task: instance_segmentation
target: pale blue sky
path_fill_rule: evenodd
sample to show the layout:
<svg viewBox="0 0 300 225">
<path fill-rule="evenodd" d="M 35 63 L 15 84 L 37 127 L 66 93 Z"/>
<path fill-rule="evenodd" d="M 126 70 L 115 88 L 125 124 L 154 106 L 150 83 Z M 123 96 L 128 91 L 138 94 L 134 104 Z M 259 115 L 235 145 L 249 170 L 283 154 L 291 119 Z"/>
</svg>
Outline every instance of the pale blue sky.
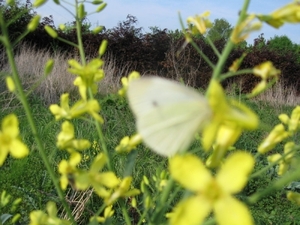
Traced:
<svg viewBox="0 0 300 225">
<path fill-rule="evenodd" d="M 243 4 L 243 0 L 184 0 L 186 1 L 175 0 L 107 0 L 107 7 L 100 13 L 89 16 L 89 21 L 94 26 L 99 25 L 103 25 L 107 28 L 113 28 L 120 22 L 126 20 L 126 16 L 130 14 L 134 16 L 138 19 L 137 27 L 143 27 L 145 32 L 149 31 L 149 26 L 156 26 L 162 29 L 166 28 L 170 30 L 180 29 L 178 14 L 179 11 L 184 21 L 185 21 L 187 17 L 202 13 L 208 9 L 211 13 L 210 19 L 213 20 L 217 18 L 223 18 L 233 25 L 237 19 L 238 13 Z M 262 30 L 251 35 L 247 41 L 252 44 L 254 38 L 258 37 L 259 34 L 264 33 L 265 38 L 270 39 L 268 38 L 276 36 L 286 35 L 295 43 L 300 44 L 300 24 L 294 25 L 284 25 L 281 29 L 276 29 L 264 24 Z M 46 5 L 39 8 L 36 11 L 43 16 L 47 16 L 52 15 L 56 25 L 63 23 L 74 21 L 69 13 L 49 0 Z M 293 1 L 291 0 L 252 0 L 250 3 L 249 12 L 262 13 L 269 13 L 282 6 Z M 93 6 L 86 8 L 91 12 Z M 73 10 L 70 6 L 67 5 L 68 9 Z"/>
</svg>

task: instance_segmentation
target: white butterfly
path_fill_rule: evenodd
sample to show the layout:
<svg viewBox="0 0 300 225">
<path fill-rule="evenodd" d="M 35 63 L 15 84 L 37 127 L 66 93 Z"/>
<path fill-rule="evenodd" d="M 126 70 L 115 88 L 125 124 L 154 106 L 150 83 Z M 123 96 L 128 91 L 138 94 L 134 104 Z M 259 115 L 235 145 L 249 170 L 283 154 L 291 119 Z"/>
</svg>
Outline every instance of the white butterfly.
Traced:
<svg viewBox="0 0 300 225">
<path fill-rule="evenodd" d="M 142 77 L 144 78 L 130 82 L 129 85 L 127 94 L 130 106 L 136 118 L 138 132 L 142 137 L 147 146 L 148 146 L 157 153 L 164 156 L 171 156 L 180 151 L 187 150 L 194 138 L 195 133 L 201 129 L 209 119 L 212 113 L 209 106 L 206 98 L 192 88 L 189 88 L 177 82 L 158 77 Z"/>
</svg>

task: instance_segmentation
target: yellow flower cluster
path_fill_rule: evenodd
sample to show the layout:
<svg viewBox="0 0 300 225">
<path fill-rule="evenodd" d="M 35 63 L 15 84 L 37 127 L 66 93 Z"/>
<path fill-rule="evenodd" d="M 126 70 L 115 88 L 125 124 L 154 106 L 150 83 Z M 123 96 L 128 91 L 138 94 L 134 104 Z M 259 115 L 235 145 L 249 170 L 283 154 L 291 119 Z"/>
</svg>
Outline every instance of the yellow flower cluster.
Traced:
<svg viewBox="0 0 300 225">
<path fill-rule="evenodd" d="M 171 225 L 188 225 L 201 224 L 211 211 L 213 211 L 219 225 L 250 225 L 254 224 L 252 216 L 246 206 L 232 196 L 242 190 L 247 183 L 248 177 L 254 166 L 254 159 L 249 153 L 243 152 L 236 152 L 228 157 L 214 178 L 197 156 L 187 154 L 183 156 L 177 155 L 170 159 L 169 169 L 172 177 L 184 187 L 195 194 L 186 198 L 180 202 L 169 216 Z"/>
<path fill-rule="evenodd" d="M 0 135 L 0 167 L 3 164 L 8 154 L 10 153 L 10 155 L 16 158 L 22 158 L 28 155 L 29 154 L 29 150 L 27 146 L 19 139 L 19 123 L 17 118 L 15 114 L 11 114 L 3 118 L 1 126 Z"/>
</svg>

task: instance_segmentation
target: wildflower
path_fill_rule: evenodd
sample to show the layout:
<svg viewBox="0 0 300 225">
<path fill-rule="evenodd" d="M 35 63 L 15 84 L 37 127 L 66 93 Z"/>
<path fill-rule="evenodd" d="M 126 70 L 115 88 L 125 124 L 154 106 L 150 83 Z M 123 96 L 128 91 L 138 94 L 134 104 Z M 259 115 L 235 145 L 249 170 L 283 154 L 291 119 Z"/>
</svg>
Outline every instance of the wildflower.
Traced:
<svg viewBox="0 0 300 225">
<path fill-rule="evenodd" d="M 96 93 L 97 89 L 96 81 L 97 82 L 98 82 L 104 78 L 104 72 L 102 68 L 104 62 L 100 59 L 94 59 L 85 66 L 80 65 L 76 60 L 73 59 L 68 61 L 70 67 L 68 70 L 69 72 L 78 76 L 74 81 L 74 85 L 78 86 L 80 94 L 83 100 L 84 100 L 88 99 L 86 93 L 88 88 L 91 88 L 92 92 L 92 93 Z"/>
<path fill-rule="evenodd" d="M 94 217 L 94 216 L 90 218 L 90 222 L 92 222 L 95 218 L 97 221 L 98 222 L 103 223 L 109 218 L 113 216 L 114 212 L 114 210 L 112 210 L 112 205 L 109 206 L 104 209 L 104 214 L 101 218 L 100 216 Z"/>
<path fill-rule="evenodd" d="M 271 79 L 269 78 L 274 78 L 278 79 L 278 75 L 279 75 L 281 71 L 275 68 L 272 63 L 271 61 L 267 61 L 262 63 L 257 66 L 254 67 L 253 71 L 254 75 L 255 75 L 262 78 L 264 80 Z"/>
<path fill-rule="evenodd" d="M 92 186 L 97 194 L 101 197 L 105 198 L 109 196 L 110 192 L 105 188 L 110 188 L 108 189 L 115 188 L 120 183 L 118 179 L 114 173 L 109 171 L 107 172 L 100 172 L 103 168 L 107 160 L 106 156 L 105 155 L 101 153 L 96 156 L 89 170 L 87 171 L 80 171 L 75 177 L 75 183 L 76 187 L 80 190 L 85 190 L 90 186 Z"/>
<path fill-rule="evenodd" d="M 244 129 L 251 130 L 255 129 L 258 125 L 258 119 L 256 115 L 249 109 L 245 106 L 238 102 L 232 100 L 228 101 L 222 88 L 218 81 L 212 79 L 207 95 L 210 106 L 213 112 L 213 116 L 211 121 L 204 128 L 202 134 L 202 143 L 205 150 L 209 150 L 215 140 L 216 144 L 217 142 L 218 147 L 223 149 L 222 151 L 227 148 L 234 144 Z"/>
<path fill-rule="evenodd" d="M 57 208 L 54 202 L 48 202 L 46 206 L 46 213 L 40 210 L 36 210 L 31 212 L 30 215 L 30 221 L 29 225 L 33 225 L 50 224 L 71 225 L 71 222 L 67 220 L 61 219 L 58 217 L 57 216 Z"/>
<path fill-rule="evenodd" d="M 85 139 L 75 139 L 74 131 L 74 127 L 70 122 L 66 121 L 62 124 L 62 131 L 58 134 L 57 139 L 57 144 L 58 148 L 65 149 L 66 149 L 71 152 L 74 149 L 79 150 L 83 150 L 89 148 L 91 145 L 89 141 Z"/>
<path fill-rule="evenodd" d="M 271 61 L 266 61 L 254 67 L 253 72 L 255 76 L 261 77 L 261 82 L 256 85 L 256 86 L 248 96 L 249 97 L 253 97 L 257 95 L 266 89 L 267 87 L 268 80 L 272 79 L 270 80 L 276 81 L 278 80 L 278 76 L 281 72 L 280 70 L 276 69 L 273 65 Z"/>
<path fill-rule="evenodd" d="M 29 150 L 27 146 L 19 139 L 19 124 L 16 115 L 12 114 L 9 115 L 3 118 L 1 126 L 0 135 L 0 166 L 3 164 L 9 152 L 14 158 L 22 158 L 28 155 L 29 154 Z"/>
<path fill-rule="evenodd" d="M 286 114 L 281 114 L 279 115 L 279 119 L 280 119 L 282 123 L 288 125 L 288 131 L 292 133 L 292 134 L 296 132 L 300 126 L 300 106 L 297 106 L 292 112 L 290 119 Z"/>
<path fill-rule="evenodd" d="M 276 28 L 282 27 L 281 26 L 285 23 L 299 23 L 300 21 L 300 1 L 298 0 L 297 2 L 297 0 L 284 6 L 276 10 L 269 15 L 257 15 L 257 18 L 266 23 Z"/>
<path fill-rule="evenodd" d="M 119 145 L 115 148 L 116 151 L 120 153 L 123 152 L 129 153 L 130 152 L 134 149 L 136 148 L 136 146 L 142 142 L 142 137 L 138 134 L 136 134 L 131 137 L 127 136 L 126 136 L 121 140 Z"/>
<path fill-rule="evenodd" d="M 200 32 L 202 34 L 206 33 L 207 28 L 211 28 L 212 26 L 212 24 L 210 20 L 206 18 L 211 14 L 209 13 L 211 12 L 207 11 L 203 13 L 204 14 L 193 16 L 195 17 L 188 17 L 187 22 L 191 24 L 191 23 L 194 24 L 198 32 Z M 196 33 L 194 29 L 193 32 L 194 33 Z"/>
<path fill-rule="evenodd" d="M 188 225 L 201 224 L 205 218 L 212 210 L 219 225 L 241 225 L 239 224 L 247 225 L 253 224 L 253 220 L 249 211 L 245 205 L 232 196 L 242 190 L 246 183 L 250 172 L 251 172 L 254 166 L 254 159 L 249 153 L 243 152 L 236 152 L 227 158 L 214 178 L 197 157 L 190 154 L 182 156 L 183 155 L 177 155 L 170 159 L 169 167 L 172 177 L 184 187 L 195 194 L 183 200 L 174 208 L 173 212 L 170 216 L 170 224 L 183 225 Z"/>
<path fill-rule="evenodd" d="M 278 175 L 283 175 L 290 167 L 291 166 L 294 155 L 293 148 L 295 147 L 295 143 L 293 142 L 287 142 L 284 147 L 284 159 L 283 156 L 277 153 L 278 154 L 275 154 L 268 156 L 268 161 L 271 162 L 275 162 L 281 159 L 281 160 L 279 163 Z"/>
<path fill-rule="evenodd" d="M 60 180 L 60 184 L 62 189 L 65 190 L 69 182 L 69 181 L 73 182 L 70 184 L 74 185 L 74 180 L 73 180 L 75 176 L 79 171 L 77 167 L 77 166 L 80 162 L 82 158 L 80 153 L 76 152 L 72 152 L 70 157 L 69 161 L 65 160 L 63 160 L 59 163 L 58 170 L 61 175 Z M 68 178 L 72 177 L 72 180 L 68 180 L 70 179 Z"/>
<path fill-rule="evenodd" d="M 248 16 L 238 25 L 239 26 L 234 27 L 231 37 L 230 37 L 232 42 L 236 44 L 243 41 L 248 38 L 249 34 L 254 31 L 256 31 L 260 29 L 262 25 L 261 22 L 253 22 L 254 18 L 255 20 L 255 15 L 253 14 Z"/>
<path fill-rule="evenodd" d="M 89 113 L 92 117 L 98 121 L 98 122 L 103 123 L 103 119 L 98 113 L 100 110 L 100 106 L 97 100 L 90 100 L 86 101 L 82 100 L 77 101 L 70 109 L 69 102 L 69 95 L 70 94 L 66 93 L 61 95 L 60 102 L 61 100 L 60 107 L 56 104 L 52 104 L 49 108 L 52 114 L 54 114 L 56 120 L 59 120 L 63 118 L 67 119 L 71 119 L 79 117 L 86 113 Z"/>
<path fill-rule="evenodd" d="M 285 131 L 283 124 L 277 124 L 270 133 L 263 141 L 258 147 L 258 152 L 262 154 L 264 154 L 271 150 L 279 143 L 285 139 L 290 136 L 289 132 Z"/>
<path fill-rule="evenodd" d="M 127 77 L 124 77 L 121 79 L 122 87 L 123 85 L 122 89 L 119 90 L 118 93 L 120 96 L 125 96 L 126 93 L 128 88 L 129 83 L 133 80 L 139 79 L 140 78 L 140 74 L 138 72 L 134 71 L 132 72 L 128 75 L 128 79 Z"/>
<path fill-rule="evenodd" d="M 114 191 L 109 198 L 106 198 L 105 201 L 107 205 L 113 204 L 118 198 L 123 197 L 129 197 L 134 196 L 140 194 L 140 192 L 139 190 L 134 188 L 135 189 L 130 189 L 132 180 L 132 177 L 125 177 L 121 182 L 117 188 Z"/>
<path fill-rule="evenodd" d="M 206 162 L 206 165 L 211 168 L 213 168 L 217 167 L 223 158 L 228 149 L 235 143 L 242 132 L 241 128 L 233 124 L 233 125 L 228 124 L 226 125 L 221 125 L 218 132 L 217 133 L 216 142 L 213 147 L 213 152 L 212 154 Z"/>
</svg>

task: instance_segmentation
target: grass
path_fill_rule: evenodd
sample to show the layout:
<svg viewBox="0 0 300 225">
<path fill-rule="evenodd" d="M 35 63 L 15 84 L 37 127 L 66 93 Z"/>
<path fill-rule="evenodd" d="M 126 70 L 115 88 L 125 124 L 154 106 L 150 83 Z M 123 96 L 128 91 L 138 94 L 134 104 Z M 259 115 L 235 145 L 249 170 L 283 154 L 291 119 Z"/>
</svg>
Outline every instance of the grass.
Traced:
<svg viewBox="0 0 300 225">
<path fill-rule="evenodd" d="M 24 112 L 15 98 L 5 90 L 0 81 L 0 120 L 9 113 L 14 112 L 19 117 L 22 138 L 30 148 L 30 154 L 27 158 L 19 160 L 8 158 L 0 171 L 0 190 L 6 190 L 15 198 L 21 197 L 23 200 L 18 211 L 22 214 L 21 222 L 27 224 L 29 220 L 28 216 L 30 211 L 44 208 L 45 204 L 50 200 L 58 202 L 54 187 L 43 165 L 25 117 Z M 167 166 L 167 160 L 153 153 L 143 145 L 138 146 L 136 151 L 137 157 L 133 168 L 129 168 L 127 162 L 131 160 L 131 155 L 115 153 L 114 149 L 123 136 L 135 134 L 135 126 L 133 116 L 129 109 L 127 101 L 112 93 L 119 88 L 119 78 L 129 73 L 131 67 L 127 66 L 117 75 L 113 71 L 121 71 L 116 69 L 113 58 L 107 58 L 105 67 L 106 77 L 99 89 L 98 99 L 101 105 L 101 113 L 105 121 L 103 128 L 108 149 L 112 156 L 112 162 L 117 174 L 120 176 L 132 169 L 133 179 L 133 186 L 139 188 L 143 175 L 147 176 L 153 183 L 152 177 Z M 48 52 L 35 52 L 24 46 L 24 52 L 20 52 L 16 59 L 21 75 L 22 82 L 27 90 L 38 81 L 43 71 L 42 69 L 50 55 L 55 58 L 55 69 L 33 92 L 29 97 L 32 110 L 50 160 L 53 167 L 57 169 L 58 162 L 67 156 L 63 151 L 58 150 L 55 145 L 56 136 L 60 129 L 60 123 L 56 122 L 48 109 L 49 103 L 58 103 L 60 94 L 66 92 L 77 93 L 72 84 L 73 76 L 65 72 L 67 67 L 65 63 L 67 55 L 52 55 Z M 256 131 L 244 133 L 236 144 L 237 149 L 246 149 L 254 154 L 258 145 L 272 127 L 279 122 L 277 115 L 283 112 L 289 114 L 299 101 L 295 94 L 295 90 L 288 89 L 280 83 L 261 97 L 248 103 L 261 119 L 262 126 Z M 257 224 L 299 224 L 300 218 L 299 208 L 288 201 L 285 196 L 285 191 L 281 190 L 250 207 Z M 69 189 L 66 197 L 71 204 L 77 220 L 81 224 L 85 224 L 87 220 L 98 208 L 102 201 L 89 190 L 85 192 L 79 192 Z M 267 187 L 277 176 L 270 169 L 263 177 L 252 179 L 239 197 L 247 196 L 259 189 Z M 76 132 L 76 137 L 88 139 L 92 142 L 99 142 L 95 134 L 93 125 L 87 121 L 75 120 L 74 124 Z M 79 166 L 88 167 L 95 154 L 101 150 L 97 145 L 85 151 L 85 161 Z M 116 217 L 111 224 L 122 224 L 119 205 L 115 207 Z M 266 160 L 261 158 L 255 169 L 258 169 L 267 164 Z M 231 90 L 232 96 L 239 97 L 239 93 Z M 200 148 L 197 142 L 191 147 L 196 150 Z M 5 65 L 1 70 L 5 73 L 10 71 Z M 66 214 L 60 209 L 59 213 L 62 217 Z M 0 215 L 5 213 L 5 209 L 0 210 Z M 280 149 L 280 145 L 276 150 Z"/>
</svg>

